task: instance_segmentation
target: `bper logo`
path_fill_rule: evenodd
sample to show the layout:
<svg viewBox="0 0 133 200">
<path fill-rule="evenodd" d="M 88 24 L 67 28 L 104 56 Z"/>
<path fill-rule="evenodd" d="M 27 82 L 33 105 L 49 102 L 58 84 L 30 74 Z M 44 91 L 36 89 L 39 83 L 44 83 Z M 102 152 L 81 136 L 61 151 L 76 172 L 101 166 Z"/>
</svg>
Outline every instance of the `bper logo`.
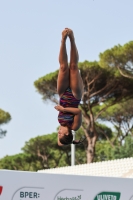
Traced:
<svg viewBox="0 0 133 200">
<path fill-rule="evenodd" d="M 16 190 L 16 193 L 15 191 L 11 199 L 12 200 L 32 200 L 30 199 L 34 200 L 38 200 L 42 198 L 43 195 L 44 197 L 44 188 L 42 187 L 21 187 L 21 188 Z"/>
<path fill-rule="evenodd" d="M 2 193 L 3 187 L 1 185 L 0 188 L 0 196 Z"/>
<path fill-rule="evenodd" d="M 21 190 L 20 194 L 20 198 L 40 198 L 40 194 L 36 192 L 22 192 Z"/>
<path fill-rule="evenodd" d="M 97 194 L 95 198 L 93 199 L 96 200 L 120 200 L 120 193 L 118 192 L 102 192 L 98 194 Z"/>
</svg>

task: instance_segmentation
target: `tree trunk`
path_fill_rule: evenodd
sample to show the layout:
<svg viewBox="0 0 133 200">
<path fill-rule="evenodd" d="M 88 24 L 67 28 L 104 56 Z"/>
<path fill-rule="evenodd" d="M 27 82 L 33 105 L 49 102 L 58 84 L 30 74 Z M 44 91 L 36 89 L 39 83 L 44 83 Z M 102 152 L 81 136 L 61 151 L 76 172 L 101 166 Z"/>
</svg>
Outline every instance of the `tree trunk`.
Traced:
<svg viewBox="0 0 133 200">
<path fill-rule="evenodd" d="M 94 158 L 95 150 L 95 146 L 97 137 L 95 136 L 91 138 L 88 136 L 87 138 L 88 142 L 88 146 L 86 151 L 87 155 L 87 163 L 92 163 Z"/>
<path fill-rule="evenodd" d="M 84 117 L 83 115 L 85 122 L 86 120 L 87 128 L 82 125 L 82 128 L 84 131 L 87 141 L 88 144 L 87 145 L 86 151 L 87 163 L 92 163 L 94 158 L 95 152 L 95 146 L 98 135 L 95 129 L 94 119 L 91 115 L 91 118 L 87 116 L 88 117 Z"/>
</svg>

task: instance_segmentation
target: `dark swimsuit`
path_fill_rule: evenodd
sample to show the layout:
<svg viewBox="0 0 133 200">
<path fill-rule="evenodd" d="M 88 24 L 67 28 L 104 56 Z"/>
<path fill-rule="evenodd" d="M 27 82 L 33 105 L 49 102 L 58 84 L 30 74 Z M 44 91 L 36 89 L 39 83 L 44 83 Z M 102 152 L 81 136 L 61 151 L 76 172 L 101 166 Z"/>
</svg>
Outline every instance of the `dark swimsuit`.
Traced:
<svg viewBox="0 0 133 200">
<path fill-rule="evenodd" d="M 78 106 L 81 100 L 77 100 L 73 95 L 70 86 L 69 89 L 68 87 L 62 96 L 61 95 L 60 101 L 60 105 L 66 108 L 67 107 L 79 108 L 78 107 Z M 68 125 L 70 127 L 72 126 L 74 118 L 74 114 L 73 114 L 69 112 L 63 113 L 64 112 L 59 112 L 58 119 L 59 123 L 62 125 Z"/>
</svg>

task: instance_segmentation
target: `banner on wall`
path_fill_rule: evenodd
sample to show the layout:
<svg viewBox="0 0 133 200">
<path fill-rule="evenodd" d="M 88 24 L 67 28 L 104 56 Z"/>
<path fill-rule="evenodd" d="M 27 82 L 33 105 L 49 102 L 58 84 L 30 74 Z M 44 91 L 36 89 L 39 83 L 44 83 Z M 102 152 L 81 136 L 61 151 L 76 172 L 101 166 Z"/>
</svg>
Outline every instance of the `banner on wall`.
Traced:
<svg viewBox="0 0 133 200">
<path fill-rule="evenodd" d="M 0 200 L 58 200 L 133 200 L 133 179 L 127 178 L 118 178 L 96 177 L 73 175 L 48 174 L 43 173 L 31 172 L 12 171 L 4 170 L 0 170 Z"/>
</svg>

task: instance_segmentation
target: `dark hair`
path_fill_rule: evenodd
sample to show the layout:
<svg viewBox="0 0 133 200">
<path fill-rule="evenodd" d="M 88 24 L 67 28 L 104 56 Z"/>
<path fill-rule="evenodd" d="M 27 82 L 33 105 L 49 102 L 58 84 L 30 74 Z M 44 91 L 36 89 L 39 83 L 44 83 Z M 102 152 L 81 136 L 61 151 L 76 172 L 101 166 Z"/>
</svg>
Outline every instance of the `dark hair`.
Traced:
<svg viewBox="0 0 133 200">
<path fill-rule="evenodd" d="M 65 144 L 63 145 L 76 144 L 74 145 L 81 144 L 86 138 L 87 137 L 84 138 L 80 138 L 80 140 L 73 140 L 73 136 L 71 128 L 67 125 L 61 125 L 67 127 L 68 129 L 69 134 L 68 135 L 64 135 L 61 139 L 60 137 L 60 143 Z"/>
<path fill-rule="evenodd" d="M 67 127 L 68 131 L 68 135 L 64 135 L 61 139 L 60 137 L 60 142 L 65 145 L 67 145 L 72 144 L 73 138 L 72 130 L 71 129 L 69 125 L 63 124 L 62 125 L 62 126 Z"/>
</svg>

